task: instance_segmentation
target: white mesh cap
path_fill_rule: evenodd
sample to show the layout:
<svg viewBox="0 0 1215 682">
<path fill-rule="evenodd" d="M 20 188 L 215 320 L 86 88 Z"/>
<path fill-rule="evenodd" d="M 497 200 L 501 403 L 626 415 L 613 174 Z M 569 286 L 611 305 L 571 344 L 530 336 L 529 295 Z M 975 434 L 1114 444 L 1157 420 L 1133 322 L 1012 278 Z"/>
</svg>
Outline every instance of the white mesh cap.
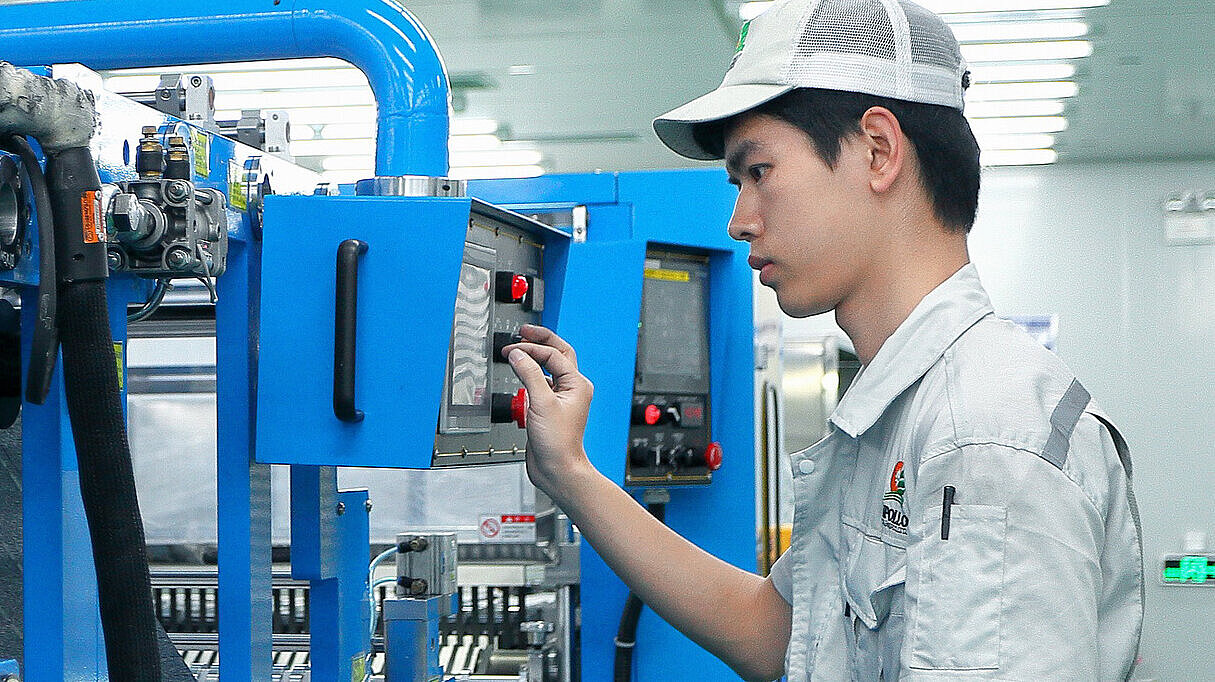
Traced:
<svg viewBox="0 0 1215 682">
<path fill-rule="evenodd" d="M 940 105 L 962 110 L 967 68 L 952 30 L 933 12 L 906 0 L 779 0 L 770 9 L 744 25 L 734 58 L 719 88 L 653 120 L 654 130 L 665 145 L 684 157 L 705 160 L 722 158 L 700 146 L 692 133 L 696 125 L 723 120 L 756 107 L 796 88 L 815 88 L 862 93 L 912 102 Z"/>
</svg>

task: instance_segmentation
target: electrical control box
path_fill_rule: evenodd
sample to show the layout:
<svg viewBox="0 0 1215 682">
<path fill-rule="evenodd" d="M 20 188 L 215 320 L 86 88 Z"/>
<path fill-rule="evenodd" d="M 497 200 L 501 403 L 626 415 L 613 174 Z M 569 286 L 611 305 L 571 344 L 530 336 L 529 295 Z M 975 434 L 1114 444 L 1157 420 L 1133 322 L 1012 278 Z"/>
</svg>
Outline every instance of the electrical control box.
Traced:
<svg viewBox="0 0 1215 682">
<path fill-rule="evenodd" d="M 652 248 L 647 251 L 643 274 L 642 302 L 638 336 L 625 482 L 629 486 L 666 486 L 710 483 L 713 471 L 721 465 L 721 446 L 713 441 L 711 433 L 709 315 L 709 258 L 697 254 Z"/>
<path fill-rule="evenodd" d="M 517 331 L 524 324 L 540 324 L 545 302 L 545 282 L 542 274 L 544 246 L 535 235 L 536 224 L 518 215 L 475 201 L 467 232 L 456 295 L 452 330 L 432 466 L 446 466 L 521 461 L 526 450 L 526 393 L 500 352 L 504 347 L 518 340 Z"/>
<path fill-rule="evenodd" d="M 550 323 L 561 287 L 545 284 L 563 281 L 568 234 L 541 223 L 472 198 L 441 196 L 271 197 L 266 202 L 261 286 L 259 392 L 292 400 L 258 400 L 257 459 L 269 463 L 375 467 L 421 468 L 514 462 L 525 459 L 527 395 L 499 351 L 513 341 L 520 325 Z M 343 258 L 342 244 L 362 244 Z"/>
</svg>

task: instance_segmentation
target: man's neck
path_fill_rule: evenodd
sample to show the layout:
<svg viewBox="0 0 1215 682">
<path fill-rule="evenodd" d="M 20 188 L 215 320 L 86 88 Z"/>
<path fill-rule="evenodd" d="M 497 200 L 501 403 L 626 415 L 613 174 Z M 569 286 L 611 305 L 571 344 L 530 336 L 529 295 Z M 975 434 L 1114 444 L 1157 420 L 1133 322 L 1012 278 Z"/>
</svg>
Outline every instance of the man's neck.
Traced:
<svg viewBox="0 0 1215 682">
<path fill-rule="evenodd" d="M 923 298 L 969 262 L 965 239 L 955 235 L 948 235 L 944 239 L 932 240 L 927 244 L 906 245 L 888 252 L 893 256 L 889 262 L 872 268 L 869 276 L 863 278 L 855 291 L 837 305 L 835 312 L 837 323 L 852 341 L 859 360 L 863 365 L 868 365 L 885 342 L 909 316 Z"/>
</svg>

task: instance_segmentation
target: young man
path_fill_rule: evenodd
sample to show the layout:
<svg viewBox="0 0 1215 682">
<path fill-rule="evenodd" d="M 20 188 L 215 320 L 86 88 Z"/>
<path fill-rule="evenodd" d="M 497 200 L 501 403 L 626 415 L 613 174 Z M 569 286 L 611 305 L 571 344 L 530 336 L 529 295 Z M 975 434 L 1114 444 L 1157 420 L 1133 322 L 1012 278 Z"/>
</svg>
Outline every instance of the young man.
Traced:
<svg viewBox="0 0 1215 682">
<path fill-rule="evenodd" d="M 734 60 L 720 88 L 655 120 L 655 131 L 672 150 L 695 159 L 723 158 L 739 194 L 729 233 L 751 245 L 750 262 L 790 316 L 832 311 L 865 366 L 831 417 L 831 432 L 821 443 L 792 456 L 796 506 L 792 547 L 764 579 L 710 557 L 657 522 L 587 462 L 581 439 L 593 388 L 578 371 L 574 349 L 545 328 L 524 328 L 524 341 L 505 351 L 530 394 L 528 471 L 532 480 L 564 509 L 607 563 L 655 611 L 749 679 L 832 680 L 1111 680 L 1128 678 L 1135 659 L 1142 617 L 1141 557 L 1126 444 L 1065 365 L 1014 327 L 997 319 L 967 255 L 966 234 L 974 220 L 979 181 L 978 148 L 962 113 L 967 72 L 952 32 L 934 14 L 902 0 L 794 0 L 778 3 L 744 28 Z"/>
</svg>

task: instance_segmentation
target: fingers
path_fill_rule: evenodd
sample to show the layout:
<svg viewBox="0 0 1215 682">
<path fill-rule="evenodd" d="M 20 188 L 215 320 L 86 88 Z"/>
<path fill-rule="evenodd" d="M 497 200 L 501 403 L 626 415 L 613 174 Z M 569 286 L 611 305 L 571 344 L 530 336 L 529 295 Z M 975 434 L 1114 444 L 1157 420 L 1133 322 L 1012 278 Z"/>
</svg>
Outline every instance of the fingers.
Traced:
<svg viewBox="0 0 1215 682">
<path fill-rule="evenodd" d="M 513 350 L 507 350 L 507 358 L 512 368 L 533 400 L 540 395 L 552 394 L 552 383 L 536 360 L 524 350 L 517 348 Z"/>
<path fill-rule="evenodd" d="M 584 379 L 579 373 L 575 364 L 564 354 L 552 346 L 523 342 L 506 347 L 507 358 L 518 375 L 521 368 L 532 369 L 525 360 L 530 360 L 532 364 L 540 365 L 552 375 L 552 385 L 555 390 L 571 388 Z M 531 391 L 532 387 L 525 382 L 526 387 Z M 541 378 L 537 377 L 533 381 L 539 382 Z M 520 379 L 525 380 L 521 374 Z"/>
<path fill-rule="evenodd" d="M 520 327 L 520 334 L 525 340 L 539 344 L 553 347 L 567 357 L 577 367 L 576 352 L 570 344 L 548 328 L 541 326 L 528 324 Z"/>
</svg>

